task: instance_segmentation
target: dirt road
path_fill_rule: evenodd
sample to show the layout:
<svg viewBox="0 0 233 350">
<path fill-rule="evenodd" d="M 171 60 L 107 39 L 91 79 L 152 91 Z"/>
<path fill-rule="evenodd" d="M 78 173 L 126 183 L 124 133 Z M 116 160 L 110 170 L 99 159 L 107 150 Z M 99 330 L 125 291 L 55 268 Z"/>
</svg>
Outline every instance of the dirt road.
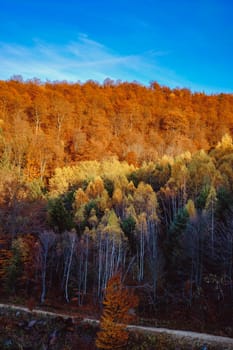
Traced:
<svg viewBox="0 0 233 350">
<path fill-rule="evenodd" d="M 184 340 L 191 343 L 198 342 L 200 345 L 203 344 L 203 350 L 205 345 L 207 346 L 206 349 L 208 349 L 208 344 L 217 345 L 221 345 L 221 349 L 233 350 L 233 338 L 212 335 L 210 334 L 200 333 L 189 331 L 173 330 L 165 328 L 153 327 L 148 327 L 133 325 L 128 325 L 128 329 L 132 331 L 137 331 L 145 333 L 153 334 L 164 333 L 172 337 L 177 339 Z M 38 315 L 53 317 L 61 317 L 65 319 L 72 318 L 74 321 L 77 317 L 68 314 L 51 312 L 38 309 L 33 309 L 31 312 L 28 308 L 9 304 L 0 304 L 0 308 L 5 308 L 18 311 L 22 311 L 28 313 L 34 313 Z M 83 318 L 82 321 L 84 323 L 94 324 L 98 324 L 99 320 L 88 318 Z"/>
</svg>

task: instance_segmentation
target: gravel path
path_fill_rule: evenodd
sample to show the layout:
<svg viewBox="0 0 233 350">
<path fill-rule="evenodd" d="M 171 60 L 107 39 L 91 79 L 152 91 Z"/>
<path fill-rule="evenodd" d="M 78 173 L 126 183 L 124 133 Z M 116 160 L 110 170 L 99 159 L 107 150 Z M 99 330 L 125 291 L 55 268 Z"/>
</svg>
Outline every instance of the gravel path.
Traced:
<svg viewBox="0 0 233 350">
<path fill-rule="evenodd" d="M 216 345 L 218 344 L 223 346 L 226 345 L 227 347 L 223 349 L 233 349 L 233 338 L 225 337 L 221 336 L 217 336 L 209 334 L 194 332 L 191 331 L 175 330 L 163 328 L 151 327 L 147 327 L 130 325 L 129 324 L 128 329 L 141 331 L 144 332 L 157 334 L 160 333 L 164 333 L 168 334 L 177 339 L 185 339 L 191 343 L 195 340 L 199 342 L 199 343 Z"/>
<path fill-rule="evenodd" d="M 165 328 L 152 327 L 148 327 L 133 325 L 129 325 L 126 327 L 130 330 L 153 334 L 164 333 L 169 335 L 177 339 L 182 339 L 188 342 L 192 343 L 196 341 L 201 344 L 221 345 L 221 349 L 233 350 L 233 338 L 212 335 L 210 334 L 201 333 L 189 331 L 174 330 Z M 61 317 L 65 319 L 72 318 L 74 321 L 77 317 L 68 314 L 51 312 L 38 309 L 34 309 L 31 311 L 26 307 L 17 306 L 9 304 L 0 304 L 0 308 L 7 308 L 12 310 L 21 311 L 29 313 L 34 313 L 38 315 L 54 317 Z M 98 324 L 99 320 L 88 318 L 83 318 L 82 322 L 87 323 Z"/>
</svg>

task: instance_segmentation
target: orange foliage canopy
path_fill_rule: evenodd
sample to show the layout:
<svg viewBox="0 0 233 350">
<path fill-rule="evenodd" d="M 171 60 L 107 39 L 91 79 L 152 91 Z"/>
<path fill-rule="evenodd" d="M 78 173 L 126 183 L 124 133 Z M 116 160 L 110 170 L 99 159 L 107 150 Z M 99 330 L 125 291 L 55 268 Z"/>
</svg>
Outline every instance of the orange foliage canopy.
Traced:
<svg viewBox="0 0 233 350">
<path fill-rule="evenodd" d="M 103 85 L 90 81 L 83 84 L 69 84 L 65 82 L 43 83 L 37 80 L 24 82 L 13 79 L 9 81 L 0 81 L 0 156 L 8 157 L 8 161 L 20 168 L 29 180 L 40 177 L 42 179 L 50 177 L 55 168 L 83 160 L 102 160 L 107 157 L 116 156 L 120 161 L 125 160 L 134 165 L 139 165 L 146 161 L 154 161 L 165 154 L 175 156 L 187 150 L 194 152 L 202 148 L 206 150 L 216 145 L 223 135 L 227 133 L 231 135 L 233 130 L 233 94 L 207 95 L 200 93 L 192 93 L 187 89 L 169 89 L 154 82 L 148 87 L 135 83 L 106 81 Z"/>
</svg>

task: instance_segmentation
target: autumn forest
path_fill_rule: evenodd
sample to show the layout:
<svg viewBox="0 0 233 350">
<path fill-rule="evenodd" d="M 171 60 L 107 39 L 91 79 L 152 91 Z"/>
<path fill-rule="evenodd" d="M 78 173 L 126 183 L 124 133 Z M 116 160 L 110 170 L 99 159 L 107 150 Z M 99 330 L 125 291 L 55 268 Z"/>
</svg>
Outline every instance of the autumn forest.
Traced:
<svg viewBox="0 0 233 350">
<path fill-rule="evenodd" d="M 0 293 L 5 298 L 31 300 L 42 305 L 54 299 L 61 304 L 90 305 L 94 308 L 100 308 L 109 279 L 119 272 L 125 286 L 133 289 L 138 298 L 137 315 L 142 319 L 172 319 L 197 330 L 221 330 L 224 335 L 233 336 L 232 314 L 233 278 L 233 145 L 231 136 L 233 132 L 233 94 L 207 95 L 203 93 L 194 93 L 186 89 L 171 89 L 153 82 L 149 86 L 106 79 L 102 85 L 92 80 L 84 83 L 50 82 L 43 83 L 37 79 L 24 81 L 17 76 L 7 81 L 0 81 Z"/>
</svg>

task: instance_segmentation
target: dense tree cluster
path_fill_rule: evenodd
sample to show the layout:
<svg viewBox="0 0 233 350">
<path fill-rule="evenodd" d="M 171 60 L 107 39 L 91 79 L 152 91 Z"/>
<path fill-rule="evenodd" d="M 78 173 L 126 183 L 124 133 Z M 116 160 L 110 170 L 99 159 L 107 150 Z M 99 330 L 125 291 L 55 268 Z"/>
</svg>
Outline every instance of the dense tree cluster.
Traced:
<svg viewBox="0 0 233 350">
<path fill-rule="evenodd" d="M 232 305 L 233 283 L 233 145 L 230 135 L 233 119 L 232 95 L 207 96 L 203 94 L 192 94 L 186 89 L 171 90 L 152 83 L 149 89 L 136 84 L 106 82 L 102 85 L 92 82 L 81 84 L 27 82 L 11 81 L 0 83 L 0 150 L 1 154 L 0 171 L 0 284 L 2 293 L 32 297 L 42 303 L 51 296 L 80 304 L 102 302 L 108 281 L 119 270 L 125 283 L 134 287 L 139 297 L 139 311 L 154 314 L 155 310 L 174 310 L 182 305 L 189 309 L 193 307 L 201 309 L 201 315 L 207 319 L 227 321 Z M 230 133 L 221 138 L 225 131 Z"/>
<path fill-rule="evenodd" d="M 222 94 L 209 96 L 202 93 L 192 93 L 187 89 L 170 89 L 153 82 L 148 88 L 137 83 L 115 82 L 108 79 L 101 85 L 93 81 L 72 84 L 65 82 L 43 83 L 36 79 L 24 82 L 16 77 L 8 81 L 0 81 L 0 153 L 4 161 L 13 164 L 30 179 L 39 177 L 44 178 L 50 177 L 55 168 L 83 160 L 101 160 L 109 156 L 117 156 L 119 160 L 125 160 L 135 165 L 139 165 L 146 161 L 154 161 L 164 155 L 174 156 L 186 151 L 194 152 L 200 149 L 208 150 L 218 142 L 224 134 L 233 132 L 233 96 L 229 94 Z"/>
</svg>

